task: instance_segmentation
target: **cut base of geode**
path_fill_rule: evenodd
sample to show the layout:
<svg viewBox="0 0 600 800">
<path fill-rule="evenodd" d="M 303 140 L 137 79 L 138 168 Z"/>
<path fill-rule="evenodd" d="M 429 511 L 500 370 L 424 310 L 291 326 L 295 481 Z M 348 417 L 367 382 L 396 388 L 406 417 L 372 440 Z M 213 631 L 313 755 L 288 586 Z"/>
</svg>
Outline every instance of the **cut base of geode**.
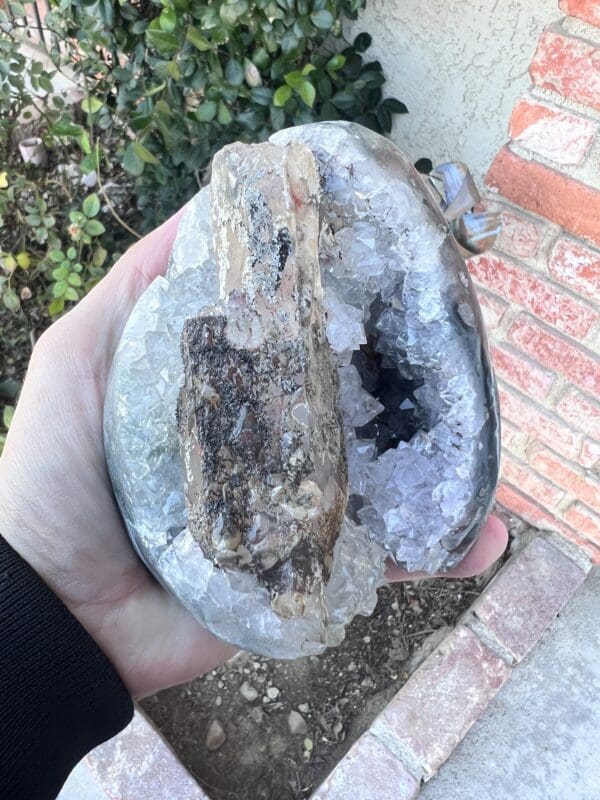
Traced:
<svg viewBox="0 0 600 800">
<path fill-rule="evenodd" d="M 401 152 L 384 138 L 349 123 L 321 123 L 278 132 L 270 145 L 231 147 L 215 159 L 212 184 L 193 198 L 182 219 L 166 277 L 156 280 L 140 299 L 126 327 L 113 366 L 105 410 L 105 442 L 112 482 L 133 543 L 151 570 L 211 631 L 235 644 L 270 655 L 288 657 L 317 652 L 340 641 L 352 616 L 372 610 L 387 555 L 409 570 L 443 571 L 457 564 L 474 541 L 491 505 L 498 474 L 499 430 L 497 399 L 480 314 L 463 260 L 440 209 Z"/>
</svg>

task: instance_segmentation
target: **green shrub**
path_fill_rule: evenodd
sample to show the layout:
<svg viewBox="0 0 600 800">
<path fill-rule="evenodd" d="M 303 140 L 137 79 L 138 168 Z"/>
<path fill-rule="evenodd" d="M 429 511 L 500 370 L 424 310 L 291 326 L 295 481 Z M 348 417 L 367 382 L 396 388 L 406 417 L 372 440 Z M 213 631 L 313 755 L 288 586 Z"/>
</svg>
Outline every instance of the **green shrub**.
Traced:
<svg viewBox="0 0 600 800">
<path fill-rule="evenodd" d="M 99 131 L 117 131 L 124 142 L 118 153 L 122 166 L 135 178 L 135 197 L 147 229 L 181 205 L 205 180 L 205 172 L 213 153 L 231 140 L 260 141 L 282 127 L 325 119 L 352 119 L 381 132 L 390 132 L 393 113 L 407 110 L 395 99 L 383 99 L 384 78 L 380 63 L 364 59 L 372 39 L 363 33 L 349 46 L 342 38 L 342 16 L 355 17 L 365 0 L 219 0 L 207 3 L 196 0 L 166 0 L 162 2 L 114 3 L 107 0 L 58 0 L 47 22 L 61 40 L 76 40 L 82 55 L 74 67 L 86 91 L 86 124 Z M 71 59 L 67 49 L 63 56 L 64 64 Z M 85 167 L 93 167 L 92 156 Z"/>
<path fill-rule="evenodd" d="M 0 221 L 0 296 L 11 311 L 19 310 L 23 292 L 42 289 L 51 315 L 61 313 L 66 303 L 75 302 L 103 273 L 134 236 L 156 225 L 182 204 L 206 181 L 211 156 L 230 140 L 261 141 L 282 127 L 327 119 L 352 119 L 383 133 L 391 129 L 393 114 L 407 111 L 400 101 L 383 97 L 384 78 L 380 63 L 365 59 L 372 38 L 363 32 L 349 45 L 342 37 L 342 17 L 354 18 L 365 0 L 218 0 L 206 3 L 195 0 L 140 0 L 136 3 L 99 0 L 54 0 L 44 24 L 54 71 L 40 61 L 26 61 L 19 40 L 23 7 L 9 0 L 12 22 L 0 9 L 0 93 Z M 22 165 L 17 153 L 18 138 L 27 126 L 47 144 L 50 155 L 47 169 Z M 60 70 L 73 76 L 84 97 L 74 104 L 53 92 L 53 82 Z M 113 195 L 115 179 L 125 184 L 125 201 L 117 211 Z M 91 200 L 80 178 L 91 173 L 97 182 Z"/>
</svg>

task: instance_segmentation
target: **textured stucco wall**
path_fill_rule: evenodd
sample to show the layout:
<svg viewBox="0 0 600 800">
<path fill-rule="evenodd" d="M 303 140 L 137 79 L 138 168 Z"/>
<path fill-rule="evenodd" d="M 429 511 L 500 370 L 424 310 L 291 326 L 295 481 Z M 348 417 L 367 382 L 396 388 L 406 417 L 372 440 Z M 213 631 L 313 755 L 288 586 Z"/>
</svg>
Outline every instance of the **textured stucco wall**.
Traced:
<svg viewBox="0 0 600 800">
<path fill-rule="evenodd" d="M 556 0 L 399 0 L 368 0 L 367 8 L 348 30 L 349 38 L 362 31 L 368 31 L 374 39 L 368 55 L 381 61 L 387 78 L 385 92 L 405 102 L 410 113 L 396 119 L 392 138 L 413 158 L 430 157 L 436 164 L 449 159 L 466 161 L 480 182 L 493 157 L 505 140 L 508 121 L 516 99 L 530 84 L 528 69 L 543 27 L 562 17 Z"/>
</svg>

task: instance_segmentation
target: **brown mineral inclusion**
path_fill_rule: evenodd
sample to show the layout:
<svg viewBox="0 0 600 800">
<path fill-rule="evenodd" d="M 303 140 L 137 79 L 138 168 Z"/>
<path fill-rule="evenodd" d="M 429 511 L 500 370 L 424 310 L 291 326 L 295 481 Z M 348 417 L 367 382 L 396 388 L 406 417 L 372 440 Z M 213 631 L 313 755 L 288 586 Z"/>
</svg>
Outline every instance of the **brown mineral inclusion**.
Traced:
<svg viewBox="0 0 600 800">
<path fill-rule="evenodd" d="M 269 592 L 273 609 L 282 617 L 302 615 L 308 595 L 319 592 L 329 577 L 333 548 L 344 517 L 347 493 L 347 471 L 337 372 L 324 330 L 318 247 L 319 235 L 319 182 L 313 156 L 303 144 L 281 147 L 268 143 L 253 146 L 234 144 L 221 151 L 212 162 L 212 221 L 222 303 L 185 322 L 181 340 L 185 377 L 178 404 L 179 443 L 186 470 L 186 496 L 190 531 L 208 557 L 221 569 L 253 572 Z"/>
</svg>

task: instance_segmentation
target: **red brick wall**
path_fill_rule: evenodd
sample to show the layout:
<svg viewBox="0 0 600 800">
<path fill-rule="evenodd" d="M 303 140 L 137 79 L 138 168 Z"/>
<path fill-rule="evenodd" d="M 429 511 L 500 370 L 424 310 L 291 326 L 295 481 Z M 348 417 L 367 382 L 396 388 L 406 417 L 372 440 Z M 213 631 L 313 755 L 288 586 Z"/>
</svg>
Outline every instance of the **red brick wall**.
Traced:
<svg viewBox="0 0 600 800">
<path fill-rule="evenodd" d="M 478 286 L 491 341 L 491 349 L 499 383 L 503 421 L 503 472 L 498 498 L 503 505 L 540 527 L 556 529 L 582 545 L 600 561 L 600 39 L 600 0 L 561 0 L 559 4 L 565 16 L 542 34 L 530 70 L 533 86 L 516 104 L 509 124 L 509 141 L 496 156 L 487 174 L 488 205 L 502 211 L 504 228 L 493 252 L 470 259 L 471 272 Z"/>
</svg>

